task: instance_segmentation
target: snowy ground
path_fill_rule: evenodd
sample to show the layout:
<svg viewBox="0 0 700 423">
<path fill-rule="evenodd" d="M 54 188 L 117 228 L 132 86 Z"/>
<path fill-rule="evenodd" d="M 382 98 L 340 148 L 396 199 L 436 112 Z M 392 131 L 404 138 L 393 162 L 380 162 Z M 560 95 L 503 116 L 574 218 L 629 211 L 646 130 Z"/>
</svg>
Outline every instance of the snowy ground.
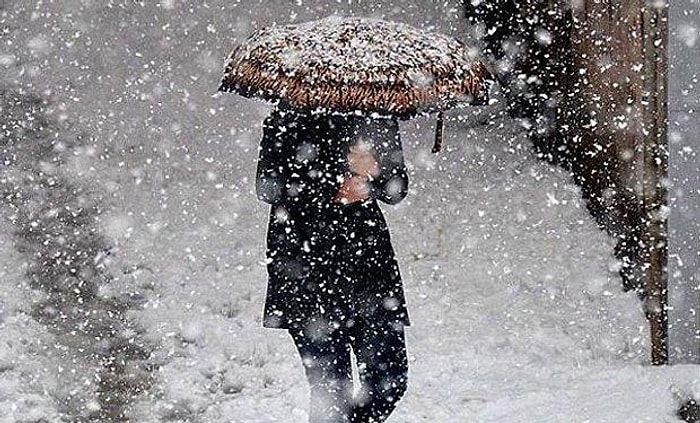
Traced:
<svg viewBox="0 0 700 423">
<path fill-rule="evenodd" d="M 564 173 L 534 159 L 512 121 L 497 118 L 478 130 L 460 129 L 454 124 L 448 143 L 452 150 L 436 158 L 428 154 L 424 141 L 430 134 L 408 123 L 407 150 L 414 184 L 407 202 L 386 210 L 406 284 L 414 326 L 407 332 L 412 374 L 410 388 L 393 422 L 533 421 L 673 421 L 672 414 L 677 407 L 674 391 L 697 390 L 698 376 L 691 368 L 655 369 L 641 365 L 647 357 L 646 328 L 636 297 L 622 293 L 612 259 L 612 242 L 597 229 L 581 206 L 577 191 Z M 115 214 L 144 211 L 148 219 L 131 218 L 126 226 L 120 217 L 107 220 L 116 236 L 122 225 L 133 229 L 120 248 L 132 261 L 141 254 L 146 271 L 136 279 L 154 284 L 156 296 L 147 305 L 139 320 L 160 347 L 156 352 L 162 361 L 158 388 L 163 390 L 155 408 L 150 398 L 140 405 L 138 413 L 159 414 L 175 406 L 177 416 L 196 416 L 203 421 L 303 421 L 307 393 L 298 359 L 286 334 L 258 328 L 266 274 L 260 262 L 267 207 L 256 203 L 248 187 L 227 195 L 196 182 L 181 185 L 173 207 L 162 210 L 145 195 Z M 199 205 L 185 216 L 175 205 L 188 201 Z M 162 229 L 148 232 L 149 225 Z"/>
<path fill-rule="evenodd" d="M 105 265 L 113 278 L 99 290 L 105 299 L 127 292 L 144 299 L 141 308 L 129 312 L 139 334 L 153 350 L 149 361 L 156 367 L 153 385 L 126 410 L 135 422 L 304 422 L 308 395 L 299 360 L 286 333 L 259 327 L 266 276 L 263 264 L 267 206 L 256 201 L 252 187 L 260 123 L 270 107 L 231 96 L 211 97 L 231 40 L 230 31 L 241 37 L 257 19 L 268 22 L 273 2 L 226 9 L 224 1 L 187 8 L 181 2 L 165 1 L 142 9 L 124 1 L 113 6 L 78 0 L 45 5 L 8 1 L 3 21 L 12 29 L 0 52 L 2 80 L 46 93 L 58 104 L 56 117 L 70 125 L 70 134 L 85 133 L 91 142 L 77 143 L 61 173 L 69 181 L 94 187 L 105 209 L 97 225 L 113 246 Z M 697 366 L 649 367 L 647 330 L 637 299 L 621 291 L 612 251 L 613 242 L 594 226 L 566 172 L 536 160 L 517 123 L 502 116 L 498 105 L 446 122 L 446 151 L 436 156 L 429 152 L 433 121 L 429 117 L 401 124 L 411 182 L 409 197 L 397 207 L 384 207 L 405 284 L 413 326 L 407 331 L 410 362 L 409 389 L 391 422 L 672 422 L 681 397 L 700 396 L 700 371 Z M 83 379 L 65 374 L 91 375 L 78 354 L 54 354 L 58 336 L 33 320 L 30 306 L 36 299 L 23 274 L 28 258 L 13 248 L 13 229 L 5 219 L 0 226 L 0 382 L 0 421 L 56 421 L 59 414 L 96 406 L 88 400 L 72 408 L 64 403 L 73 389 L 88 392 Z M 414 20 L 437 21 L 434 14 L 415 12 L 420 2 L 398 2 Z M 323 16 L 329 9 L 307 11 L 289 5 L 303 17 Z M 383 8 L 392 17 L 401 17 L 400 9 Z"/>
<path fill-rule="evenodd" d="M 40 324 L 31 317 L 29 308 L 32 302 L 24 272 L 26 266 L 21 254 L 14 249 L 12 239 L 12 228 L 3 220 L 0 224 L 0 279 L 3 293 L 0 305 L 0 421 L 9 423 L 23 419 L 27 421 L 38 421 L 42 418 L 52 421 L 57 420 L 59 405 L 58 385 L 59 379 L 58 364 L 52 358 L 53 336 Z"/>
</svg>

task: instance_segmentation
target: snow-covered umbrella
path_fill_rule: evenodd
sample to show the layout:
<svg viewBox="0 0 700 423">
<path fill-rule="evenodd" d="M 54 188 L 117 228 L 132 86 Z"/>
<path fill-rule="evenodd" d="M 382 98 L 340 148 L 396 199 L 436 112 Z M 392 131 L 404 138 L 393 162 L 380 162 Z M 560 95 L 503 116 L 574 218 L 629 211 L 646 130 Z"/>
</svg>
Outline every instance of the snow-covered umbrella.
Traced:
<svg viewBox="0 0 700 423">
<path fill-rule="evenodd" d="M 491 79 L 486 67 L 471 49 L 459 40 L 438 33 L 426 31 L 404 24 L 376 19 L 329 17 L 324 19 L 295 25 L 269 27 L 256 32 L 242 44 L 235 47 L 227 62 L 223 79 L 219 90 L 239 93 L 244 96 L 282 102 L 299 109 L 323 111 L 333 113 L 363 113 L 407 119 L 420 114 L 439 112 L 434 151 L 439 151 L 442 143 L 443 110 L 465 104 L 483 104 L 487 99 Z"/>
</svg>

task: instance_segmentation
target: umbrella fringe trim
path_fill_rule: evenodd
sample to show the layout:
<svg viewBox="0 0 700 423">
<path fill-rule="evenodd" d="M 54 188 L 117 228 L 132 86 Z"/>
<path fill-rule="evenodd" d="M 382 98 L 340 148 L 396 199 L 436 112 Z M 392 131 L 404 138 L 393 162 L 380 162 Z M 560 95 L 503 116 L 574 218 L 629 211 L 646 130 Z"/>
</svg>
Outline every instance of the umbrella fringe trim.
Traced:
<svg viewBox="0 0 700 423">
<path fill-rule="evenodd" d="M 247 97 L 258 97 L 268 100 L 284 100 L 295 108 L 308 109 L 326 108 L 341 111 L 362 110 L 383 114 L 406 115 L 447 109 L 456 103 L 471 100 L 477 102 L 486 97 L 491 83 L 491 77 L 485 65 L 477 59 L 469 70 L 461 70 L 466 76 L 458 79 L 453 71 L 450 77 L 435 77 L 434 81 L 425 88 L 410 85 L 407 71 L 403 71 L 398 75 L 392 75 L 394 84 L 356 83 L 335 80 L 332 73 L 326 69 L 322 70 L 316 75 L 306 75 L 299 73 L 285 74 L 282 67 L 253 60 L 249 54 L 241 55 L 242 50 L 239 46 L 231 55 L 225 73 L 220 90 L 236 92 Z M 447 75 L 447 70 L 442 68 L 430 69 L 431 75 Z"/>
</svg>

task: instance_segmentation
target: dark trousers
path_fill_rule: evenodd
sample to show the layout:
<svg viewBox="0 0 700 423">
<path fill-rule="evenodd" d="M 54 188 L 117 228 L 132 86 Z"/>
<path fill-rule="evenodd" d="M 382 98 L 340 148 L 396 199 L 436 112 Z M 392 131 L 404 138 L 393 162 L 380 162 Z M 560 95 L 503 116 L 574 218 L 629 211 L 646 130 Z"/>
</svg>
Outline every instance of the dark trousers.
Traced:
<svg viewBox="0 0 700 423">
<path fill-rule="evenodd" d="M 310 387 L 310 423 L 375 423 L 384 422 L 393 410 L 407 388 L 407 359 L 403 325 L 386 323 L 380 324 L 359 319 L 351 326 L 330 330 L 326 328 L 314 329 L 310 326 L 305 329 L 289 329 L 302 360 Z M 351 347 L 356 357 L 361 385 L 359 395 L 353 399 L 353 385 L 351 371 Z"/>
</svg>

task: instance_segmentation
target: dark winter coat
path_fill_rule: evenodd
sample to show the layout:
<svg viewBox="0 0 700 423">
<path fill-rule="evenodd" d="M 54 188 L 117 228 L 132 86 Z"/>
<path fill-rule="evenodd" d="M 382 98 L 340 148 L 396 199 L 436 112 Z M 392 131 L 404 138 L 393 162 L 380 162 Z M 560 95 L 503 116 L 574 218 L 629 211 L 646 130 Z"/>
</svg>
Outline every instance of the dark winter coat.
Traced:
<svg viewBox="0 0 700 423">
<path fill-rule="evenodd" d="M 401 279 L 385 220 L 376 200 L 396 205 L 407 193 L 408 181 L 396 120 L 310 114 L 276 108 L 264 122 L 256 182 L 257 198 L 272 205 L 267 236 L 268 283 L 263 322 L 265 327 L 290 328 L 308 325 L 351 325 L 355 315 L 409 325 Z M 350 145 L 359 140 L 370 142 L 381 173 L 371 181 L 370 199 L 346 205 L 333 201 L 347 171 L 347 152 Z"/>
</svg>

